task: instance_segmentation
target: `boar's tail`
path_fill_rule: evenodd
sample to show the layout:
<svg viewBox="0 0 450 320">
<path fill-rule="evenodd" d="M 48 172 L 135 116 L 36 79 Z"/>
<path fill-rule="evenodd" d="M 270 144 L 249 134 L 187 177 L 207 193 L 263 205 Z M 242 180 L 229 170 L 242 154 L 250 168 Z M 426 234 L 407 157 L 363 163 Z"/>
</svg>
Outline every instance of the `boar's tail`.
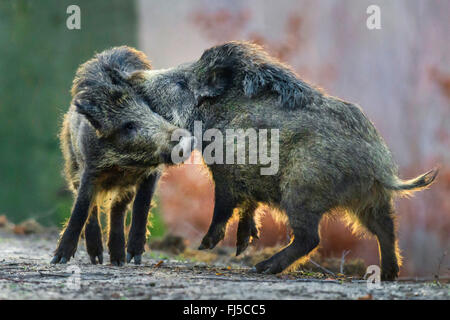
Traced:
<svg viewBox="0 0 450 320">
<path fill-rule="evenodd" d="M 408 180 L 404 180 L 398 179 L 394 184 L 387 186 L 387 188 L 394 191 L 398 191 L 399 193 L 404 195 L 408 195 L 415 191 L 423 190 L 429 186 L 433 183 L 439 171 L 438 168 L 435 168 L 415 178 Z"/>
</svg>

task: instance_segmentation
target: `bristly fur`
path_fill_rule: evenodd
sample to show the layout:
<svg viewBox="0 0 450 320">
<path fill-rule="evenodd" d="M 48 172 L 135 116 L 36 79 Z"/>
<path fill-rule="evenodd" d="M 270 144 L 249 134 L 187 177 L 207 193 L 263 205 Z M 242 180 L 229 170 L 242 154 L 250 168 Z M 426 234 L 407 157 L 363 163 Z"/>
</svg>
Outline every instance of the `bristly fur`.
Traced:
<svg viewBox="0 0 450 320">
<path fill-rule="evenodd" d="M 171 69 L 155 71 L 138 71 L 133 74 L 133 86 L 156 113 L 171 121 L 176 120 L 176 124 L 192 131 L 194 127 L 194 121 L 202 121 L 204 131 L 213 128 L 220 130 L 225 137 L 226 129 L 280 129 L 279 171 L 271 176 L 260 176 L 261 165 L 230 165 L 212 164 L 208 166 L 215 184 L 215 206 L 212 224 L 202 242 L 201 248 L 212 248 L 224 237 L 226 225 L 236 207 L 243 210 L 238 227 L 238 253 L 245 249 L 251 236 L 257 232 L 252 216 L 256 204 L 261 202 L 285 212 L 295 236 L 292 243 L 273 257 L 256 265 L 257 272 L 278 273 L 302 257 L 307 255 L 318 246 L 320 239 L 318 232 L 319 223 L 325 212 L 345 211 L 357 223 L 355 231 L 361 226 L 376 236 L 379 242 L 383 280 L 393 280 L 398 276 L 400 259 L 397 243 L 393 200 L 396 196 L 425 188 L 434 181 L 437 171 L 432 171 L 411 181 L 403 182 L 398 178 L 397 167 L 387 146 L 373 124 L 365 115 L 359 106 L 328 95 L 300 79 L 290 68 L 271 57 L 258 46 L 245 42 L 230 42 L 207 49 L 198 61 Z"/>
</svg>

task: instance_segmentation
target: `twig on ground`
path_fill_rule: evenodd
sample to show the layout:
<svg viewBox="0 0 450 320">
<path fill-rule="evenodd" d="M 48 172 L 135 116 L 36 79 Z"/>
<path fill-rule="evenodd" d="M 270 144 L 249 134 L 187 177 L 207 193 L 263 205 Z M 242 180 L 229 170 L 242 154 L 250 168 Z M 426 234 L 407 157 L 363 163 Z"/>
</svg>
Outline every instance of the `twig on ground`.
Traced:
<svg viewBox="0 0 450 320">
<path fill-rule="evenodd" d="M 317 267 L 324 271 L 325 272 L 334 276 L 336 276 L 333 272 L 323 267 L 317 263 L 315 262 L 311 259 L 308 260 Z"/>
<path fill-rule="evenodd" d="M 344 250 L 342 253 L 341 261 L 340 266 L 340 273 L 343 274 L 344 274 L 344 270 L 345 258 L 351 251 L 352 250 Z"/>
<path fill-rule="evenodd" d="M 42 277 L 52 277 L 67 278 L 71 276 L 71 274 L 66 273 L 62 274 L 50 273 L 44 273 L 40 271 L 38 271 L 39 275 Z"/>
<path fill-rule="evenodd" d="M 435 275 L 435 278 L 438 283 L 439 283 L 440 275 L 441 266 L 447 254 L 447 251 L 444 251 L 442 255 L 438 261 L 438 265 L 437 272 Z"/>
</svg>

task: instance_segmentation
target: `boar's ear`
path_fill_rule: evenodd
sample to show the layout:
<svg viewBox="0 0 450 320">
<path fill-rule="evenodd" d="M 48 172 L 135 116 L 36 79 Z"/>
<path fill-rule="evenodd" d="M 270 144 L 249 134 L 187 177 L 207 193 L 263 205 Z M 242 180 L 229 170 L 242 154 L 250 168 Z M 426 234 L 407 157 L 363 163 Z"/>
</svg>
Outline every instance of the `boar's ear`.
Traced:
<svg viewBox="0 0 450 320">
<path fill-rule="evenodd" d="M 112 84 L 115 85 L 124 85 L 128 84 L 128 81 L 129 75 L 125 72 L 115 68 L 112 68 L 108 66 L 109 67 L 105 67 L 105 71 L 109 76 Z"/>
<path fill-rule="evenodd" d="M 233 68 L 225 65 L 219 66 L 213 66 L 207 70 L 201 73 L 198 78 L 198 85 L 195 93 L 198 99 L 217 97 L 225 93 L 228 88 L 231 87 L 233 79 Z"/>
<path fill-rule="evenodd" d="M 88 102 L 88 101 L 80 99 L 75 99 L 72 104 L 76 107 L 76 111 L 81 114 L 84 115 L 89 122 L 97 131 L 101 131 L 102 129 L 101 121 L 99 121 L 98 112 L 97 108 L 93 105 Z"/>
<path fill-rule="evenodd" d="M 232 67 L 226 66 L 218 66 L 212 68 L 206 73 L 203 76 L 201 80 L 200 80 L 202 84 L 200 92 L 202 96 L 209 97 L 214 97 L 219 96 L 222 94 L 231 86 L 232 82 L 233 71 Z"/>
<path fill-rule="evenodd" d="M 276 59 L 270 56 L 259 46 L 255 44 L 244 42 L 230 42 L 206 50 L 198 62 L 200 66 L 200 70 L 214 70 L 214 68 L 225 68 L 222 66 L 228 66 L 228 74 L 231 74 L 233 79 L 232 84 L 246 96 L 252 98 L 262 94 L 270 93 L 276 96 L 280 105 L 287 108 L 302 107 L 313 95 L 313 88 L 309 85 L 298 78 L 294 72 L 288 67 Z M 211 71 L 205 71 L 206 75 Z"/>
</svg>

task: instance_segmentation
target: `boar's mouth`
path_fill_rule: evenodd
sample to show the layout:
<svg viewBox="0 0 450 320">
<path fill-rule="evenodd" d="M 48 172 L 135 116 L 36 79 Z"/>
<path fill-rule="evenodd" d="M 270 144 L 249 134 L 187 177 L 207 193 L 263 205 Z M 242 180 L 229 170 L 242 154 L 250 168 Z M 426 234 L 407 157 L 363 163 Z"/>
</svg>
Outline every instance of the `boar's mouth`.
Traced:
<svg viewBox="0 0 450 320">
<path fill-rule="evenodd" d="M 196 109 L 201 107 L 205 104 L 211 105 L 215 103 L 219 100 L 219 97 L 215 96 L 200 96 L 199 98 L 198 96 L 196 107 L 195 107 Z"/>
</svg>

